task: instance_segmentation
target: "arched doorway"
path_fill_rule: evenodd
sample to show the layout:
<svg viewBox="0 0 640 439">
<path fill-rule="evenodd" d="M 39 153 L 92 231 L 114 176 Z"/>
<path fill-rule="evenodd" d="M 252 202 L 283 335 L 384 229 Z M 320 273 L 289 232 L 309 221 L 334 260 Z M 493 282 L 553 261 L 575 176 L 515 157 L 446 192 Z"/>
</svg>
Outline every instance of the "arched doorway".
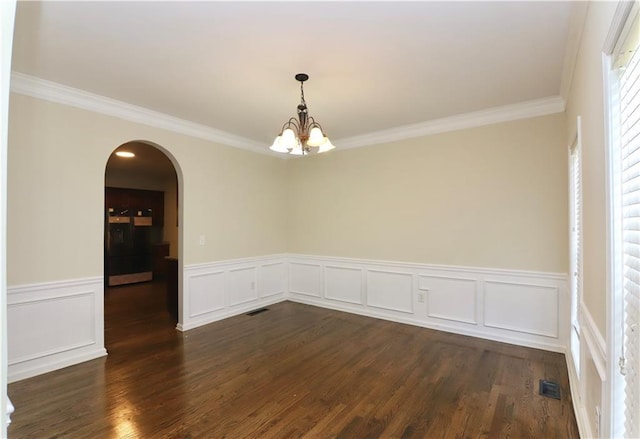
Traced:
<svg viewBox="0 0 640 439">
<path fill-rule="evenodd" d="M 181 175 L 178 163 L 170 153 L 158 145 L 144 141 L 131 141 L 118 146 L 110 156 L 105 167 L 104 255 L 105 303 L 105 345 L 110 352 L 117 347 L 120 340 L 130 337 L 129 332 L 151 331 L 177 325 L 178 313 L 181 242 L 182 231 L 180 201 Z"/>
</svg>

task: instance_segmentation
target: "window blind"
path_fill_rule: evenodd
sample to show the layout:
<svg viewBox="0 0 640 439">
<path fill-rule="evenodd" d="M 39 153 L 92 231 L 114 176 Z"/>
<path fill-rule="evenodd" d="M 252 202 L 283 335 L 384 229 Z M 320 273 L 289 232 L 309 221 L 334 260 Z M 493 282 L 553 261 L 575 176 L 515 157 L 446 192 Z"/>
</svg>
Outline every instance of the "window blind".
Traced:
<svg viewBox="0 0 640 439">
<path fill-rule="evenodd" d="M 625 411 L 625 437 L 636 438 L 640 437 L 640 329 L 639 325 L 640 321 L 640 65 L 640 55 L 638 49 L 638 20 L 637 15 L 632 21 L 629 33 L 624 40 L 614 66 L 618 67 L 619 85 L 619 108 L 621 184 L 622 240 L 622 284 L 624 299 L 623 303 L 624 312 L 623 369 L 625 385 L 624 401 Z"/>
<path fill-rule="evenodd" d="M 570 149 L 570 180 L 569 184 L 570 202 L 570 219 L 571 237 L 570 235 L 571 267 L 570 297 L 571 303 L 571 328 L 570 343 L 573 363 L 577 374 L 580 376 L 580 314 L 579 307 L 581 302 L 582 290 L 582 268 L 581 203 L 581 161 L 580 142 L 581 120 L 578 116 L 576 127 L 576 135 L 575 140 Z"/>
<path fill-rule="evenodd" d="M 571 148 L 570 156 L 571 160 L 570 176 L 571 180 L 571 210 L 572 253 L 573 263 L 575 264 L 573 273 L 574 281 L 572 295 L 572 326 L 574 331 L 579 335 L 580 324 L 579 313 L 579 308 L 582 290 L 582 256 L 581 225 L 582 221 L 581 214 L 581 196 L 582 192 L 581 185 L 581 160 L 578 139 Z"/>
</svg>

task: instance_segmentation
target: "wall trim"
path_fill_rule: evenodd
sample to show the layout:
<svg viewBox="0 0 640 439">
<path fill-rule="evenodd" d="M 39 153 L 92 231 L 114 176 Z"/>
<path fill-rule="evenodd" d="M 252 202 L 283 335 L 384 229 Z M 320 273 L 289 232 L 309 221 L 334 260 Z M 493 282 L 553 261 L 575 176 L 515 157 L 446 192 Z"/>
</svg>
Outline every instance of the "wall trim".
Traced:
<svg viewBox="0 0 640 439">
<path fill-rule="evenodd" d="M 107 355 L 104 345 L 104 281 L 102 276 L 13 286 L 7 288 L 7 316 L 9 340 L 8 381 L 13 382 Z M 40 325 L 35 326 L 28 324 L 31 320 L 38 321 Z M 37 345 L 29 345 L 29 340 L 38 339 Z M 55 316 L 50 313 L 51 306 L 55 307 Z"/>
<path fill-rule="evenodd" d="M 571 6 L 572 8 L 569 25 L 569 30 L 564 52 L 563 66 L 560 89 L 560 95 L 565 102 L 568 100 L 573 80 L 574 72 L 583 32 L 588 9 L 588 2 L 573 2 Z"/>
<path fill-rule="evenodd" d="M 286 160 L 292 158 L 287 155 L 272 152 L 266 144 L 204 125 L 196 123 L 142 107 L 15 71 L 11 75 L 11 91 L 20 94 L 119 118 L 124 120 L 158 128 L 245 150 Z M 550 96 L 544 98 L 481 110 L 378 131 L 367 134 L 337 139 L 334 142 L 340 150 L 356 148 L 420 137 L 447 132 L 558 113 L 565 111 L 565 100 L 560 96 Z"/>
<path fill-rule="evenodd" d="M 401 316 L 389 313 L 385 313 L 383 309 L 378 308 L 365 310 L 360 308 L 351 307 L 346 303 L 339 303 L 335 301 L 328 302 L 316 297 L 308 296 L 301 296 L 293 297 L 289 296 L 286 300 L 297 303 L 305 304 L 338 311 L 405 324 L 414 326 L 467 336 L 493 341 L 539 349 L 553 352 L 564 353 L 564 347 L 556 344 L 540 342 L 529 342 L 523 343 L 521 339 L 517 337 L 507 335 L 487 334 L 483 334 L 476 330 L 470 329 L 465 329 L 444 323 L 429 323 L 419 319 L 411 317 L 407 314 Z"/>
<path fill-rule="evenodd" d="M 544 279 L 567 281 L 567 273 L 560 273 L 522 270 L 467 266 L 445 265 L 423 263 L 368 259 L 315 255 L 290 253 L 285 256 L 290 259 L 295 259 L 297 264 L 301 260 L 309 259 L 313 262 L 307 262 L 314 266 L 320 260 L 332 261 L 339 263 L 352 264 L 352 268 L 362 264 L 373 266 L 394 267 L 409 269 L 419 269 L 432 270 L 461 273 L 470 273 L 475 274 L 479 272 L 488 275 L 513 275 L 523 277 L 532 277 Z M 468 278 L 462 278 L 468 280 Z"/>
<path fill-rule="evenodd" d="M 270 151 L 267 145 L 204 125 L 192 122 L 149 109 L 124 102 L 22 73 L 13 71 L 11 77 L 11 91 L 20 94 L 119 118 L 127 121 L 134 122 L 213 142 L 246 150 L 256 153 L 278 157 L 277 153 Z"/>
<path fill-rule="evenodd" d="M 267 255 L 250 257 L 230 259 L 190 264 L 184 266 L 184 270 L 193 271 L 203 269 L 209 269 L 213 267 L 214 270 L 218 270 L 222 267 L 233 266 L 234 269 L 239 268 L 248 268 L 246 267 L 235 267 L 238 265 L 243 264 L 252 264 L 260 262 L 264 266 L 276 265 L 283 262 L 279 260 L 289 256 L 285 253 L 278 253 L 276 254 L 271 254 Z"/>
<path fill-rule="evenodd" d="M 322 297 L 313 296 L 289 289 L 286 300 L 438 330 L 557 352 L 565 353 L 569 334 L 565 327 L 569 328 L 566 308 L 568 279 L 566 274 L 502 269 L 465 267 L 334 257 L 289 254 L 287 258 L 289 265 L 290 277 L 297 266 L 308 265 L 319 267 L 319 277 L 324 281 Z M 495 301 L 490 303 L 485 300 L 487 284 L 492 282 L 508 286 L 513 285 L 530 301 L 546 290 L 553 292 L 556 296 L 546 298 L 558 319 L 532 318 L 529 308 L 523 309 L 516 300 L 506 305 Z M 387 291 L 395 297 L 387 296 L 382 307 L 368 299 L 361 304 L 338 299 L 335 295 L 350 296 L 361 290 L 364 298 L 369 296 L 370 272 L 382 274 L 382 279 L 375 279 L 377 294 Z M 487 306 L 493 306 L 493 316 L 522 314 L 529 322 L 527 327 L 512 329 L 488 325 L 484 319 Z M 327 292 L 327 269 L 342 268 L 362 271 L 362 285 L 357 285 L 353 276 L 344 286 L 338 285 L 334 292 Z M 444 306 L 445 315 L 435 315 L 429 312 L 429 294 L 437 294 L 440 305 L 448 293 L 457 299 L 451 307 Z M 461 280 L 475 282 L 472 294 L 456 295 L 457 283 Z M 399 292 L 396 288 L 409 288 L 407 283 L 403 286 L 394 281 L 393 274 L 403 274 L 411 277 L 411 291 Z M 452 317 L 471 313 L 476 317 L 475 323 Z M 397 307 L 396 303 L 408 305 L 407 294 L 411 294 L 411 306 Z M 437 279 L 439 283 L 430 285 L 431 279 Z M 301 271 L 296 276 L 306 276 Z M 461 299 L 466 303 L 456 303 Z M 433 286 L 436 290 L 430 291 Z"/>
<path fill-rule="evenodd" d="M 634 5 L 634 1 L 619 1 L 618 3 L 603 45 L 603 54 L 611 55 L 613 52 L 624 27 L 626 21 Z"/>
<path fill-rule="evenodd" d="M 578 427 L 580 438 L 591 438 L 595 437 L 591 429 L 586 408 L 582 400 L 580 393 L 580 382 L 571 357 L 570 346 L 568 346 L 565 354 L 565 358 L 568 372 L 569 384 L 574 412 Z"/>
<path fill-rule="evenodd" d="M 204 313 L 202 318 L 198 313 L 198 319 L 190 319 L 193 320 L 185 324 L 177 324 L 176 329 L 183 332 L 228 318 L 238 316 L 259 308 L 275 304 L 281 302 L 288 300 L 283 295 L 278 297 L 269 297 L 232 306 L 232 309 L 222 309 L 215 313 Z"/>
<path fill-rule="evenodd" d="M 48 291 L 54 288 L 66 288 L 93 285 L 97 282 L 103 282 L 103 276 L 98 276 L 96 277 L 90 277 L 67 280 L 62 280 L 29 284 L 20 284 L 13 286 L 7 286 L 7 295 L 13 295 L 29 293 L 41 291 Z"/>
<path fill-rule="evenodd" d="M 471 128 L 559 113 L 565 111 L 565 101 L 559 96 L 551 96 L 549 97 L 467 113 L 428 121 L 420 123 L 407 125 L 356 136 L 338 139 L 334 143 L 341 150 L 356 148 L 420 137 Z"/>
<path fill-rule="evenodd" d="M 103 347 L 101 348 L 96 348 L 78 353 L 74 351 L 69 351 L 67 355 L 60 359 L 53 359 L 42 364 L 34 366 L 27 365 L 8 374 L 8 380 L 10 383 L 22 380 L 77 364 L 96 359 L 107 355 L 107 350 Z"/>
<path fill-rule="evenodd" d="M 183 272 L 183 298 L 178 330 L 185 331 L 262 307 L 288 300 L 315 306 L 437 330 L 556 352 L 566 353 L 567 334 L 560 330 L 556 337 L 535 330 L 545 327 L 545 321 L 534 321 L 528 331 L 517 332 L 486 326 L 483 317 L 484 306 L 496 306 L 496 303 L 484 304 L 485 281 L 496 281 L 506 285 L 515 284 L 529 300 L 535 300 L 537 292 L 533 287 L 558 288 L 559 327 L 569 326 L 562 304 L 567 293 L 567 274 L 488 268 L 481 268 L 291 254 L 270 255 L 185 265 Z M 49 345 L 41 347 L 34 359 L 13 357 L 11 380 L 21 379 L 106 355 L 104 347 L 104 286 L 102 277 L 87 278 L 9 287 L 9 311 L 24 316 L 16 307 L 34 306 L 35 317 L 42 312 L 42 300 L 70 300 L 79 296 L 94 296 L 95 302 L 89 301 L 73 312 L 84 324 L 86 337 L 93 337 L 94 343 L 85 343 L 83 338 L 55 339 Z M 454 301 L 449 308 L 446 302 L 449 292 L 455 293 L 459 280 L 476 283 L 474 288 Z M 291 290 L 291 281 L 296 275 L 303 286 L 318 283 L 318 297 Z M 431 305 L 438 303 L 442 315 L 428 314 L 429 294 L 436 294 Z M 517 301 L 506 305 L 505 312 L 529 312 L 518 307 Z M 476 322 L 467 322 L 454 317 L 472 313 L 476 316 Z M 374 291 L 381 303 L 369 304 L 369 295 Z M 601 352 L 601 335 L 592 336 Z M 297 267 L 313 267 L 317 269 L 292 272 Z M 353 275 L 345 277 L 340 275 L 340 269 L 345 269 Z M 28 349 L 24 349 L 20 356 L 33 353 Z M 343 299 L 362 298 L 360 303 Z M 458 306 L 458 299 L 466 302 Z M 369 272 L 377 274 L 372 278 Z"/>
<path fill-rule="evenodd" d="M 582 334 L 583 334 L 593 358 L 595 365 L 600 376 L 601 381 L 605 382 L 607 379 L 607 363 L 606 344 L 602 335 L 595 323 L 589 311 L 584 302 L 580 302 L 580 314 L 582 318 L 581 327 Z"/>
<path fill-rule="evenodd" d="M 178 311 L 181 317 L 176 327 L 180 331 L 185 331 L 220 320 L 245 313 L 254 309 L 286 300 L 288 272 L 285 254 L 270 255 L 185 265 L 183 271 L 183 286 L 182 309 Z M 253 271 L 250 276 L 237 278 L 234 283 L 233 276 L 246 270 Z M 269 282 L 265 282 L 265 277 Z"/>
</svg>

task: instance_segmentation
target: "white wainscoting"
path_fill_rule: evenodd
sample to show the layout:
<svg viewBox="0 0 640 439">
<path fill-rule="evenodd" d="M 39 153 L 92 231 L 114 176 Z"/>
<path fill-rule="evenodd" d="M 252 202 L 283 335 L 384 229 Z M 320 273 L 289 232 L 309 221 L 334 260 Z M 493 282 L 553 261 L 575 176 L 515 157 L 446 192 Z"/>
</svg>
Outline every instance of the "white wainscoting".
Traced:
<svg viewBox="0 0 640 439">
<path fill-rule="evenodd" d="M 182 308 L 179 312 L 182 318 L 177 328 L 184 331 L 264 306 L 285 300 L 287 287 L 287 271 L 286 256 L 276 255 L 184 266 L 183 275 L 183 293 Z"/>
<path fill-rule="evenodd" d="M 534 347 L 564 353 L 568 338 L 567 275 L 563 274 L 446 266 L 289 254 L 289 300 L 379 318 L 520 345 Z"/>
<path fill-rule="evenodd" d="M 606 437 L 606 433 L 596 429 L 595 408 L 600 407 L 602 420 L 611 415 L 607 413 L 605 400 L 607 391 L 607 357 L 605 340 L 595 323 L 587 307 L 581 301 L 579 305 L 580 329 L 579 346 L 580 352 L 575 356 L 580 359 L 580 372 L 577 371 L 573 361 L 574 354 L 571 350 L 571 343 L 567 343 L 567 349 L 566 360 L 574 410 L 581 437 L 587 438 Z"/>
<path fill-rule="evenodd" d="M 12 382 L 106 355 L 104 344 L 103 277 L 9 287 L 7 293 L 8 371 L 8 380 Z"/>
<path fill-rule="evenodd" d="M 266 256 L 184 266 L 182 280 L 182 296 L 177 329 L 184 331 L 271 304 L 287 300 L 430 328 L 564 353 L 568 338 L 569 323 L 566 274 L 561 274 L 432 265 L 289 254 Z M 8 288 L 9 381 L 15 381 L 105 355 L 104 340 L 103 277 Z M 586 342 L 598 347 L 592 356 L 599 371 L 602 361 L 601 337 L 593 336 Z"/>
</svg>

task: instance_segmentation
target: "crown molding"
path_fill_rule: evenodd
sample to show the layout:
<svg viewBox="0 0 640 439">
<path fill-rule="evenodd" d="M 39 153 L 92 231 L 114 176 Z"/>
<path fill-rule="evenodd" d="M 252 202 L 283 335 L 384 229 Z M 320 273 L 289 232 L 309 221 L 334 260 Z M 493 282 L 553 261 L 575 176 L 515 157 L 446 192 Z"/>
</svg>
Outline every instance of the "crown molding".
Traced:
<svg viewBox="0 0 640 439">
<path fill-rule="evenodd" d="M 142 107 L 120 101 L 25 74 L 13 70 L 11 78 L 11 91 L 16 93 L 107 115 L 193 137 L 266 155 L 280 157 L 275 153 L 269 150 L 267 145 L 210 127 L 171 116 Z"/>
<path fill-rule="evenodd" d="M 11 91 L 17 93 L 65 105 L 71 106 L 170 131 L 245 150 L 286 160 L 292 157 L 273 152 L 264 144 L 210 127 L 181 119 L 158 112 L 39 78 L 14 71 L 11 78 Z M 362 147 L 420 137 L 440 133 L 562 112 L 565 108 L 565 102 L 559 95 L 541 99 L 432 120 L 421 123 L 403 126 L 362 135 L 339 139 L 334 142 L 341 150 Z"/>
<path fill-rule="evenodd" d="M 616 45 L 623 31 L 626 22 L 634 7 L 635 3 L 634 1 L 619 1 L 611 21 L 611 24 L 603 45 L 603 52 L 607 55 L 612 55 Z"/>
<path fill-rule="evenodd" d="M 362 135 L 339 139 L 333 142 L 341 150 L 397 141 L 464 129 L 528 118 L 563 112 L 565 108 L 565 102 L 559 95 L 546 98 L 539 99 L 511 105 L 496 107 L 474 112 L 467 113 L 455 116 L 442 118 L 416 124 L 407 125 Z"/>
<path fill-rule="evenodd" d="M 566 39 L 562 74 L 560 88 L 560 95 L 567 103 L 573 80 L 574 71 L 581 42 L 585 24 L 589 3 L 578 1 L 572 3 L 568 34 Z"/>
</svg>

